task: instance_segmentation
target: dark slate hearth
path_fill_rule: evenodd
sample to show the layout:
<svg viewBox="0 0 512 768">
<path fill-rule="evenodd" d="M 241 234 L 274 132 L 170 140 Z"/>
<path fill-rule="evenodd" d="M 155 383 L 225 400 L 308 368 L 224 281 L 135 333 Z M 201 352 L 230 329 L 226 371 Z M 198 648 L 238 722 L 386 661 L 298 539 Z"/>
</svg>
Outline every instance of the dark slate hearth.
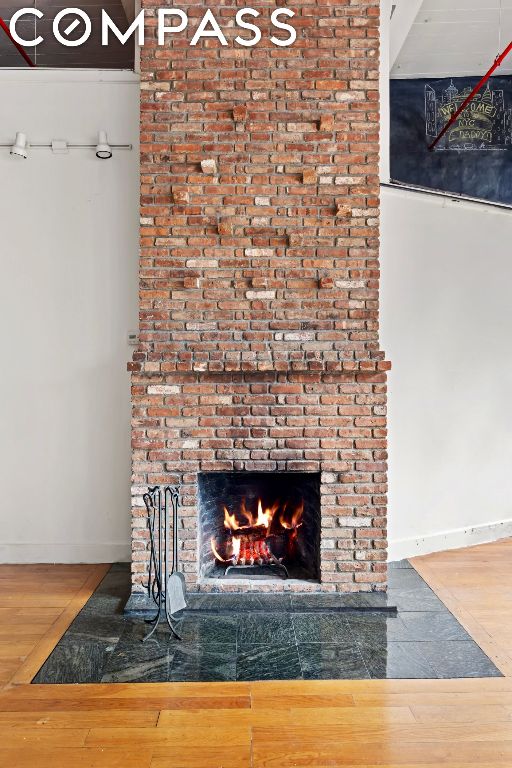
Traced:
<svg viewBox="0 0 512 768">
<path fill-rule="evenodd" d="M 115 650 L 115 645 L 103 640 L 83 639 L 72 636 L 65 635 L 61 640 L 48 659 L 32 681 L 33 683 L 50 684 L 92 683 L 100 681 L 110 655 Z"/>
<path fill-rule="evenodd" d="M 293 614 L 292 619 L 296 640 L 298 644 L 305 643 L 352 643 L 352 637 L 346 617 L 341 614 L 327 614 Z"/>
<path fill-rule="evenodd" d="M 157 632 L 144 644 L 140 641 L 147 633 L 147 627 L 140 624 L 128 624 L 114 651 L 107 662 L 101 682 L 157 682 L 168 678 L 176 647 L 173 643 L 169 632 Z"/>
<path fill-rule="evenodd" d="M 426 584 L 422 587 L 414 588 L 392 588 L 388 589 L 388 598 L 399 611 L 424 611 L 441 612 L 446 609 L 444 605 L 430 589 L 429 589 Z M 404 568 L 401 572 L 406 572 Z"/>
<path fill-rule="evenodd" d="M 421 679 L 436 678 L 437 676 L 433 666 L 429 662 L 422 651 L 423 642 L 391 642 L 384 644 L 370 641 L 362 641 L 357 644 L 371 677 L 375 679 L 389 678 L 400 679 Z"/>
<path fill-rule="evenodd" d="M 357 641 L 369 642 L 383 644 L 396 641 L 404 641 L 413 639 L 402 619 L 401 614 L 389 617 L 377 614 L 354 614 L 347 616 L 347 623 L 351 631 L 353 638 Z"/>
<path fill-rule="evenodd" d="M 310 613 L 329 612 L 347 612 L 368 610 L 396 614 L 396 607 L 391 598 L 384 593 L 366 593 L 344 594 L 338 593 L 294 594 L 288 595 L 284 594 L 200 593 L 188 593 L 187 598 L 187 614 L 192 612 L 205 615 L 247 612 L 276 612 L 280 613 L 289 612 Z M 124 611 L 127 616 L 140 617 L 144 614 L 151 617 L 155 612 L 155 603 L 145 594 L 132 594 L 127 601 Z"/>
<path fill-rule="evenodd" d="M 176 650 L 167 680 L 176 682 L 201 681 L 209 682 L 226 681 L 232 681 L 236 679 L 236 645 L 208 643 L 207 645 L 182 643 Z"/>
<path fill-rule="evenodd" d="M 448 612 L 439 612 L 435 613 L 418 611 L 419 612 L 401 612 L 400 617 L 407 629 L 411 640 L 418 641 L 434 641 L 438 643 L 441 641 L 457 641 L 466 640 L 468 636 L 466 632 L 454 617 Z"/>
<path fill-rule="evenodd" d="M 340 644 L 314 643 L 305 643 L 298 646 L 303 679 L 312 680 L 317 679 L 365 679 L 371 677 L 358 647 L 351 641 Z"/>
<path fill-rule="evenodd" d="M 367 592 L 369 593 L 342 594 L 338 593 L 328 594 L 317 594 L 293 595 L 291 599 L 293 610 L 302 611 L 312 610 L 317 611 L 323 609 L 346 611 L 371 609 L 373 611 L 396 612 L 396 608 L 386 593 L 378 592 Z"/>
<path fill-rule="evenodd" d="M 183 641 L 180 646 L 184 644 L 197 644 L 209 646 L 210 644 L 221 645 L 236 645 L 237 640 L 238 626 L 237 616 L 210 616 L 206 617 L 190 615 L 186 615 L 183 619 L 179 620 L 176 628 Z"/>
<path fill-rule="evenodd" d="M 390 588 L 388 593 L 279 595 L 249 594 L 189 594 L 187 607 L 177 618 L 177 628 L 183 638 L 181 642 L 175 639 L 164 622 L 146 643 L 141 642 L 151 627 L 143 619 L 156 613 L 144 596 L 132 596 L 128 602 L 128 612 L 122 612 L 130 591 L 129 565 L 114 565 L 58 644 L 32 682 L 37 683 L 207 681 L 286 679 L 440 678 L 501 676 L 497 669 L 406 560 L 390 565 Z"/>
<path fill-rule="evenodd" d="M 232 594 L 189 594 L 187 597 L 187 607 L 192 611 L 201 611 L 227 613 L 233 612 L 235 613 L 249 611 L 263 611 L 267 612 L 271 611 L 284 612 L 291 610 L 291 596 L 282 594 L 270 594 L 266 595 L 252 594 L 242 594 L 234 593 Z"/>
<path fill-rule="evenodd" d="M 422 652 L 431 664 L 438 678 L 479 677 L 493 677 L 501 675 L 492 662 L 480 648 L 466 634 L 466 641 L 452 641 L 430 642 L 421 644 Z"/>
<path fill-rule="evenodd" d="M 294 642 L 287 645 L 275 644 L 271 645 L 259 644 L 249 644 L 242 647 L 237 656 L 237 672 L 236 679 L 240 681 L 275 680 L 275 679 L 286 680 L 301 679 L 301 669 L 298 650 Z"/>
<path fill-rule="evenodd" d="M 295 638 L 291 615 L 280 613 L 259 613 L 255 614 L 245 614 L 240 616 L 239 622 L 238 641 L 240 645 L 249 644 L 264 644 L 268 646 L 277 645 L 295 645 Z"/>
</svg>

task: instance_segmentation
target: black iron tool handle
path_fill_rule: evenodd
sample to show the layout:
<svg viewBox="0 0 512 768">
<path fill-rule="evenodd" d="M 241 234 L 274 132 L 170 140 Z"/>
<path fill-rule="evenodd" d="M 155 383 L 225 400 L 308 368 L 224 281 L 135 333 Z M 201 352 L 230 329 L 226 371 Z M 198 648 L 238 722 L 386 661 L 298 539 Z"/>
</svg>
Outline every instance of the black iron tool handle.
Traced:
<svg viewBox="0 0 512 768">
<path fill-rule="evenodd" d="M 178 503 L 179 495 L 177 489 L 168 485 L 165 489 L 166 499 L 168 494 L 170 496 L 173 513 L 172 526 L 173 529 L 172 534 L 173 538 L 172 543 L 172 553 L 173 559 L 172 563 L 171 574 L 178 572 Z"/>
<path fill-rule="evenodd" d="M 150 558 L 149 567 L 148 592 L 157 603 L 153 586 L 160 588 L 160 579 L 158 559 L 158 554 L 155 537 L 155 523 L 158 517 L 157 507 L 155 499 L 155 494 L 159 487 L 148 488 L 148 493 L 144 494 L 143 497 L 147 512 L 147 526 L 149 530 L 150 542 Z M 152 568 L 154 568 L 154 580 L 152 577 Z"/>
<path fill-rule="evenodd" d="M 178 571 L 178 504 L 176 499 L 172 506 L 173 506 L 173 573 Z"/>
</svg>

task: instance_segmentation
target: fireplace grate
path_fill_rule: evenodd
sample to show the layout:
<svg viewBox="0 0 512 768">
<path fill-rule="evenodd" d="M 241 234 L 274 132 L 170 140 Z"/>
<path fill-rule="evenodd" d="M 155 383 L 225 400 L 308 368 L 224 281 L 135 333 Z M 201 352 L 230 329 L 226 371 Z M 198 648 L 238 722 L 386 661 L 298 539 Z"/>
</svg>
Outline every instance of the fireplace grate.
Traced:
<svg viewBox="0 0 512 768">
<path fill-rule="evenodd" d="M 263 579 L 276 576 L 286 579 L 290 578 L 288 570 L 283 563 L 276 562 L 261 565 L 257 564 L 253 565 L 231 565 L 227 566 L 224 574 L 225 578 L 236 577 L 244 578 Z"/>
<path fill-rule="evenodd" d="M 198 474 L 200 538 L 199 547 L 201 579 L 256 579 L 318 581 L 320 556 L 320 473 L 284 472 L 280 473 L 260 472 L 203 472 Z"/>
</svg>

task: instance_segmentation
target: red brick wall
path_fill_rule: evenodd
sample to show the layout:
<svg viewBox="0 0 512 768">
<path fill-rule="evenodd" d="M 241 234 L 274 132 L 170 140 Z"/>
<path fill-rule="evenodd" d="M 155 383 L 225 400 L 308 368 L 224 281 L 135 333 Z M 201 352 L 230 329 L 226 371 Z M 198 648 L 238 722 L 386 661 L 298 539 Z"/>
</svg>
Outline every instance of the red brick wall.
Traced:
<svg viewBox="0 0 512 768">
<path fill-rule="evenodd" d="M 286 48 L 271 45 L 268 19 L 277 2 L 251 4 L 261 12 L 262 41 L 248 49 L 231 43 L 238 33 L 231 24 L 241 1 L 211 6 L 231 44 L 223 48 L 215 38 L 188 45 L 206 6 L 179 4 L 191 18 L 187 32 L 169 36 L 167 46 L 158 48 L 151 33 L 142 51 L 141 130 L 141 185 L 140 344 L 133 361 L 133 584 L 140 587 L 147 566 L 146 535 L 140 492 L 148 483 L 179 482 L 183 499 L 182 562 L 190 583 L 197 580 L 196 474 L 200 470 L 277 470 L 322 472 L 322 589 L 348 591 L 386 587 L 386 363 L 378 338 L 378 134 L 378 0 L 299 0 L 287 6 L 295 12 L 296 43 Z M 166 5 L 162 0 L 142 0 L 153 27 L 155 8 Z M 213 176 L 200 166 L 203 160 L 215 161 Z"/>
</svg>

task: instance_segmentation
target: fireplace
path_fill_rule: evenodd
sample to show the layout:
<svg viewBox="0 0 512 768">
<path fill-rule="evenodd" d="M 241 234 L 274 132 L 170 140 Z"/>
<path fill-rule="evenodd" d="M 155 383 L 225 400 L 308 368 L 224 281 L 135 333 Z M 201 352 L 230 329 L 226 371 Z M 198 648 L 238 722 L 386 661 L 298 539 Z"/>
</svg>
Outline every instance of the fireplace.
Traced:
<svg viewBox="0 0 512 768">
<path fill-rule="evenodd" d="M 319 473 L 219 472 L 198 474 L 199 558 L 200 580 L 217 579 L 295 579 L 314 582 L 319 582 L 320 546 L 320 477 Z"/>
<path fill-rule="evenodd" d="M 149 485 L 176 485 L 180 492 L 179 561 L 190 591 L 351 592 L 386 589 L 387 519 L 387 441 L 386 400 L 388 362 L 379 342 L 379 0 L 312 6 L 308 0 L 297 0 L 293 9 L 300 23 L 297 43 L 285 49 L 274 45 L 239 46 L 235 28 L 227 22 L 224 31 L 233 48 L 223 48 L 213 37 L 190 46 L 194 23 L 179 36 L 171 35 L 156 57 L 156 39 L 149 35 L 141 52 L 141 220 L 139 303 L 139 344 L 128 367 L 132 373 L 132 591 L 143 593 L 150 563 L 143 495 Z M 265 40 L 270 29 L 270 14 L 264 8 L 258 20 Z M 142 0 L 142 7 L 154 15 L 154 2 Z"/>
</svg>

